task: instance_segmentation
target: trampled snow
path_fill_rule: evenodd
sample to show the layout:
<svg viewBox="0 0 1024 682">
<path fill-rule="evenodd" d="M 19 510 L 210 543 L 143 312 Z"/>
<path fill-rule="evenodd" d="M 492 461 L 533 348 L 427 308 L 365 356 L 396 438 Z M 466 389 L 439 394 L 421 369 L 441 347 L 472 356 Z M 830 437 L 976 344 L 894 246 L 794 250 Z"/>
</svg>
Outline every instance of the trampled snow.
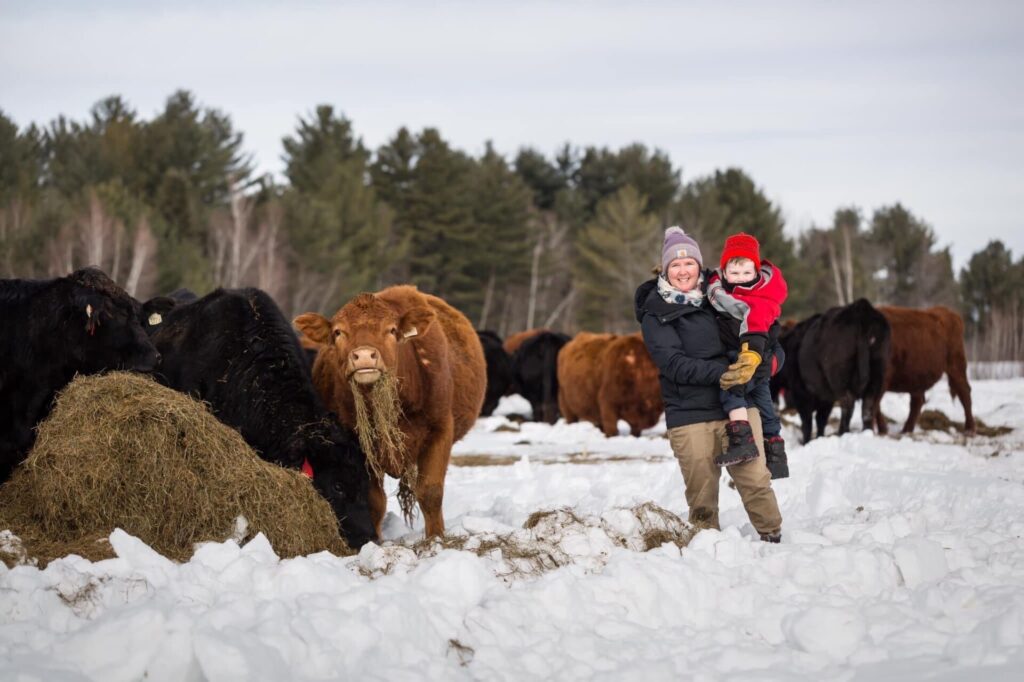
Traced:
<svg viewBox="0 0 1024 682">
<path fill-rule="evenodd" d="M 516 424 L 505 416 L 529 409 L 517 396 L 502 402 L 499 416 L 483 419 L 455 449 L 443 503 L 450 536 L 443 545 L 416 545 L 419 534 L 389 512 L 383 542 L 346 559 L 324 554 L 281 561 L 261 535 L 241 548 L 233 542 L 203 544 L 187 564 L 175 564 L 120 530 L 110 537 L 119 558 L 93 563 L 72 556 L 38 568 L 0 568 L 0 680 L 325 680 L 370 677 L 374 679 L 771 680 L 1022 679 L 1024 667 L 1024 380 L 973 382 L 975 413 L 990 426 L 1013 426 L 1011 434 L 966 440 L 955 432 L 929 431 L 902 438 L 858 432 L 797 445 L 797 428 L 786 426 L 792 477 L 773 483 L 785 517 L 782 545 L 759 543 L 734 490 L 722 479 L 722 531 L 700 531 L 682 551 L 670 542 L 646 551 L 652 537 L 682 530 L 653 504 L 685 517 L 682 479 L 660 425 L 636 439 L 624 434 L 608 440 L 591 424 Z M 961 422 L 964 414 L 941 382 L 930 392 L 928 405 Z M 883 403 L 887 416 L 902 421 L 908 410 L 907 395 L 888 395 Z"/>
</svg>

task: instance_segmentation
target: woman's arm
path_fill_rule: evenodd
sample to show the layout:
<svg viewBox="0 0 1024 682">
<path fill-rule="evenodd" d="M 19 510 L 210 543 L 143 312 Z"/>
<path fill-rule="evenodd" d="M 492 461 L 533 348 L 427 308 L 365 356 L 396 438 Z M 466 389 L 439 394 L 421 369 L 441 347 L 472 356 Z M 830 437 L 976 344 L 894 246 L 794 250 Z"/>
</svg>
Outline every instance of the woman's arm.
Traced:
<svg viewBox="0 0 1024 682">
<path fill-rule="evenodd" d="M 645 344 L 654 362 L 663 375 L 679 384 L 690 385 L 717 385 L 726 368 L 726 363 L 717 361 L 693 358 L 686 355 L 681 348 L 678 335 L 672 327 L 660 324 L 653 316 L 647 314 L 642 321 L 642 332 Z"/>
</svg>

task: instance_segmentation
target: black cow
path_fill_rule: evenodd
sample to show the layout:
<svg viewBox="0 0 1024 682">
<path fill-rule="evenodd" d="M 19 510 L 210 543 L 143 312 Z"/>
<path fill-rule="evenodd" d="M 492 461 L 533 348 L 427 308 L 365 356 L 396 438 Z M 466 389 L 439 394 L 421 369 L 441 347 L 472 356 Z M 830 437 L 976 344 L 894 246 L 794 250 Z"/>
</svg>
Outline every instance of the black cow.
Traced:
<svg viewBox="0 0 1024 682">
<path fill-rule="evenodd" d="M 811 423 L 813 415 L 817 428 L 817 436 L 823 436 L 833 404 L 839 400 L 842 409 L 839 434 L 848 432 L 855 400 L 861 399 L 864 428 L 871 428 L 874 411 L 880 396 L 890 353 L 891 330 L 887 319 L 865 299 L 859 299 L 848 306 L 832 308 L 799 323 L 781 337 L 781 342 L 789 360 L 782 368 L 780 380 L 786 391 L 786 403 L 796 408 L 800 414 L 804 443 L 811 439 Z"/>
<path fill-rule="evenodd" d="M 567 335 L 555 332 L 544 331 L 529 338 L 516 350 L 512 360 L 514 389 L 531 403 L 534 421 L 544 421 L 553 425 L 559 418 L 558 397 L 557 360 L 559 351 L 571 339 Z"/>
<path fill-rule="evenodd" d="M 486 330 L 477 332 L 482 345 L 487 365 L 487 387 L 483 404 L 480 412 L 481 416 L 490 416 L 498 404 L 501 397 L 507 394 L 512 384 L 512 362 L 510 357 L 504 349 L 502 340 L 495 332 Z"/>
<path fill-rule="evenodd" d="M 340 426 L 335 416 L 328 412 L 314 388 L 304 352 L 292 327 L 270 297 L 259 289 L 217 290 L 202 298 L 170 309 L 152 329 L 152 338 L 163 357 L 155 376 L 161 383 L 209 403 L 212 411 L 222 422 L 236 429 L 262 458 L 288 468 L 299 469 L 311 465 L 314 485 L 332 507 L 348 544 L 356 548 L 376 538 L 367 503 L 368 479 L 365 456 L 354 433 Z"/>
<path fill-rule="evenodd" d="M 49 414 L 55 395 L 77 374 L 93 374 L 116 369 L 149 372 L 157 366 L 159 355 L 139 321 L 149 315 L 146 309 L 98 269 L 86 267 L 65 277 L 47 280 L 0 280 L 0 316 L 3 326 L 0 336 L 0 483 L 6 481 L 16 465 L 24 459 L 35 440 L 34 427 Z"/>
</svg>

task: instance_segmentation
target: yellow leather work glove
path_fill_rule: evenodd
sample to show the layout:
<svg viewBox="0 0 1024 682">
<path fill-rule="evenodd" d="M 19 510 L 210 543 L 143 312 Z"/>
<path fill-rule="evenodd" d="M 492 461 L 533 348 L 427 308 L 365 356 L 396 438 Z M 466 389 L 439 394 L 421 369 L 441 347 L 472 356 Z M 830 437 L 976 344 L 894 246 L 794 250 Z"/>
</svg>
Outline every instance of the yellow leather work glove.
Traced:
<svg viewBox="0 0 1024 682">
<path fill-rule="evenodd" d="M 724 390 L 740 385 L 746 384 L 752 377 L 755 371 L 760 364 L 762 359 L 759 353 L 749 348 L 747 343 L 743 343 L 737 359 L 720 378 L 720 387 Z"/>
</svg>

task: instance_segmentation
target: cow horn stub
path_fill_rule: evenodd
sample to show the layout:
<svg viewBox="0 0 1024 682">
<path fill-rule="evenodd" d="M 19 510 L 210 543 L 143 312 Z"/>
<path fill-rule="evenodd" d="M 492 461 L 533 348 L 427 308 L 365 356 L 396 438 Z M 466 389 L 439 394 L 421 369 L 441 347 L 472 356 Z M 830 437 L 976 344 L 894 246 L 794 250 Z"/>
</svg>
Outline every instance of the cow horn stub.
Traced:
<svg viewBox="0 0 1024 682">
<path fill-rule="evenodd" d="M 410 338 L 418 336 L 418 331 L 416 327 L 413 327 L 407 331 L 403 334 L 403 338 Z"/>
</svg>

